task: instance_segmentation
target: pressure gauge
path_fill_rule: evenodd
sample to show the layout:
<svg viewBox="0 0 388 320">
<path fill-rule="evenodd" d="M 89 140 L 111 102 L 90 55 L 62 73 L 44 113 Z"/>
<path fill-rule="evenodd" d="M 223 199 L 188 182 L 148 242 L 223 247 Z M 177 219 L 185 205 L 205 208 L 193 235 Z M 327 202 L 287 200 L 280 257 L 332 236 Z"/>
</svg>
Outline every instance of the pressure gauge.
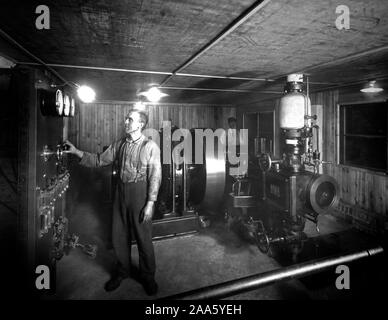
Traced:
<svg viewBox="0 0 388 320">
<path fill-rule="evenodd" d="M 62 91 L 61 90 L 57 90 L 56 93 L 56 102 L 55 100 L 56 106 L 56 114 L 60 116 L 62 116 L 63 112 L 64 103 Z"/>
<path fill-rule="evenodd" d="M 70 99 L 68 95 L 66 93 L 64 96 L 64 104 L 63 115 L 67 117 L 70 115 L 70 110 L 71 106 L 70 103 Z"/>
<path fill-rule="evenodd" d="M 73 117 L 75 116 L 75 100 L 72 96 L 70 104 L 70 116 Z"/>
</svg>

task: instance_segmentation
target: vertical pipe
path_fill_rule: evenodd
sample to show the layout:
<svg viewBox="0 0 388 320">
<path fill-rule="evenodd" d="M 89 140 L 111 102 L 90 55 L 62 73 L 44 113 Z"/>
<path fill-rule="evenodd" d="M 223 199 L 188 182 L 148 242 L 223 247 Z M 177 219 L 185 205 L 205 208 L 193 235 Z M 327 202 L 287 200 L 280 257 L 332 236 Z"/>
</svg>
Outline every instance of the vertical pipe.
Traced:
<svg viewBox="0 0 388 320">
<path fill-rule="evenodd" d="M 187 180 L 186 176 L 187 172 L 187 167 L 186 163 L 183 163 L 182 166 L 183 184 L 183 213 L 184 215 L 187 210 L 187 203 L 186 186 Z"/>
<path fill-rule="evenodd" d="M 176 184 L 176 167 L 175 162 L 173 157 L 172 156 L 172 161 L 171 165 L 172 171 L 172 213 L 175 214 L 176 212 L 176 202 L 175 204 L 176 196 L 176 188 L 175 190 Z"/>
</svg>

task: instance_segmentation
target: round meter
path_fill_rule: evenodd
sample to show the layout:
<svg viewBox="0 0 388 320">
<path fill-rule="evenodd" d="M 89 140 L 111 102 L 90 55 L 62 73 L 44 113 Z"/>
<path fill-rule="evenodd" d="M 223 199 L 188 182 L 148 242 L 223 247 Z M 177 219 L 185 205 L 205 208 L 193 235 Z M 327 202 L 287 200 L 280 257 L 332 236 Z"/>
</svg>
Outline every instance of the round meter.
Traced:
<svg viewBox="0 0 388 320">
<path fill-rule="evenodd" d="M 75 116 L 75 100 L 72 96 L 70 104 L 70 116 L 73 117 Z"/>
<path fill-rule="evenodd" d="M 64 104 L 63 95 L 61 90 L 57 90 L 56 93 L 56 102 L 55 100 L 56 106 L 56 114 L 60 116 L 62 116 L 63 112 Z"/>
<path fill-rule="evenodd" d="M 70 99 L 68 95 L 66 93 L 64 96 L 64 104 L 63 115 L 67 117 L 70 115 L 70 110 L 71 106 L 70 103 Z"/>
</svg>

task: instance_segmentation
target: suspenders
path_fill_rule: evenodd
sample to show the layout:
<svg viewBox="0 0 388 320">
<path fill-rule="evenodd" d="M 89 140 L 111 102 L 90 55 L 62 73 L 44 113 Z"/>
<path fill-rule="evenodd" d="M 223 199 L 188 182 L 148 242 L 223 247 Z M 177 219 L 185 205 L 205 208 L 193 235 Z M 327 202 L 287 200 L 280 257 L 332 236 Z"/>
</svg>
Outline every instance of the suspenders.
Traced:
<svg viewBox="0 0 388 320">
<path fill-rule="evenodd" d="M 139 176 L 138 176 L 141 171 L 141 168 L 142 164 L 140 160 L 141 160 L 141 153 L 144 147 L 148 141 L 148 140 L 146 137 L 142 142 L 138 155 L 138 157 L 136 165 L 136 174 L 134 182 L 136 183 Z"/>
<path fill-rule="evenodd" d="M 141 172 L 142 163 L 141 162 L 141 151 L 142 153 L 144 147 L 149 140 L 147 139 L 149 138 L 144 138 L 144 139 L 141 144 L 137 159 L 136 166 L 136 173 L 134 181 L 135 183 L 137 182 L 139 177 L 139 173 Z M 120 144 L 118 152 L 115 154 L 117 155 L 116 158 L 117 159 L 119 172 L 120 172 L 123 165 L 124 165 L 123 152 L 123 148 L 122 148 L 126 139 L 127 138 L 123 138 Z"/>
</svg>

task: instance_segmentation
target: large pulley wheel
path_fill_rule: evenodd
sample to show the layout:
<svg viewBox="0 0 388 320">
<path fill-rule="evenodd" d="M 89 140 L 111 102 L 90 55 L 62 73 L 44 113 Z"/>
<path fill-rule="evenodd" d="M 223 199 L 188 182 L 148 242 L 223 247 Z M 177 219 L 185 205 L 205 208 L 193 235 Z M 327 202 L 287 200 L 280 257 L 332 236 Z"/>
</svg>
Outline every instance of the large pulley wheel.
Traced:
<svg viewBox="0 0 388 320">
<path fill-rule="evenodd" d="M 339 189 L 337 181 L 333 177 L 326 175 L 315 175 L 309 185 L 308 189 L 307 199 L 312 209 L 318 214 L 324 214 L 328 212 L 332 208 L 336 206 L 339 200 Z"/>
<path fill-rule="evenodd" d="M 266 233 L 258 233 L 256 236 L 256 240 L 258 248 L 262 253 L 266 254 L 269 252 L 270 246 L 270 242 L 268 237 Z"/>
<path fill-rule="evenodd" d="M 256 243 L 258 247 L 258 248 L 262 253 L 266 254 L 269 252 L 270 248 L 270 240 L 266 232 L 263 224 L 262 221 L 258 221 L 258 226 L 257 231 L 255 235 Z"/>
<path fill-rule="evenodd" d="M 202 164 L 193 164 L 187 166 L 188 191 L 187 192 L 189 202 L 194 205 L 211 213 L 217 211 L 222 203 L 224 194 L 226 177 L 226 162 L 224 153 L 218 154 L 218 147 L 219 141 L 214 141 L 213 150 L 209 150 L 206 147 L 206 140 L 203 141 L 202 158 Z M 192 137 L 193 145 L 194 147 L 196 142 L 194 131 L 192 131 Z M 198 151 L 194 149 L 193 154 Z"/>
<path fill-rule="evenodd" d="M 259 166 L 262 171 L 267 172 L 271 169 L 272 164 L 272 160 L 270 154 L 268 153 L 263 153 L 259 156 L 258 163 L 259 161 Z"/>
</svg>

